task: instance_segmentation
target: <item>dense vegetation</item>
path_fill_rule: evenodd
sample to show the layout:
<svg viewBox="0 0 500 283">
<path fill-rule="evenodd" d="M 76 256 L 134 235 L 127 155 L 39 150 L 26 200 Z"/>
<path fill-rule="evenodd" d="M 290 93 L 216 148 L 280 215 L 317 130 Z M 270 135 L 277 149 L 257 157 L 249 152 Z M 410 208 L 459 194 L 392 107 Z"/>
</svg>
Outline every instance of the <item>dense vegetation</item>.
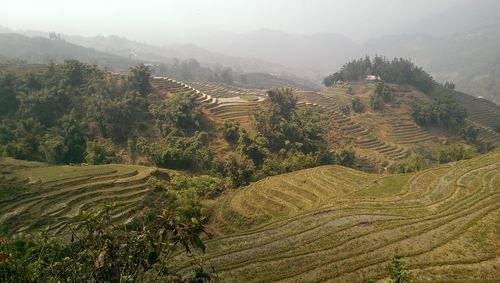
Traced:
<svg viewBox="0 0 500 283">
<path fill-rule="evenodd" d="M 391 61 L 384 57 L 376 56 L 372 61 L 368 56 L 346 63 L 339 71 L 327 76 L 323 81 L 323 85 L 330 86 L 334 84 L 338 81 L 355 81 L 364 80 L 366 76 L 371 75 L 379 76 L 384 81 L 389 83 L 404 84 L 411 85 L 419 89 L 424 92 L 430 91 L 434 84 L 433 78 L 421 68 L 414 65 L 414 63 L 407 59 L 396 58 Z"/>
<path fill-rule="evenodd" d="M 467 115 L 465 108 L 449 95 L 444 97 L 439 97 L 435 99 L 429 104 L 414 102 L 411 106 L 411 114 L 417 124 L 427 126 L 429 125 L 438 126 L 450 131 L 455 131 L 460 130 L 465 127 L 465 119 Z"/>
<path fill-rule="evenodd" d="M 44 233 L 36 240 L 0 240 L 0 281 L 5 282 L 142 282 L 150 281 L 187 282 L 202 282 L 210 280 L 210 274 L 205 271 L 199 260 L 195 263 L 193 272 L 185 274 L 179 274 L 172 269 L 171 260 L 180 246 L 195 260 L 191 249 L 199 249 L 204 252 L 206 248 L 200 238 L 201 233 L 205 233 L 203 223 L 204 218 L 193 218 L 188 221 L 181 220 L 177 214 L 165 209 L 152 223 L 143 223 L 141 229 L 133 229 L 113 225 L 109 212 L 113 208 L 109 207 L 101 212 L 92 214 L 86 214 L 81 216 L 82 225 L 72 230 L 71 242 L 63 242 Z"/>
<path fill-rule="evenodd" d="M 111 76 L 92 66 L 73 60 L 68 60 L 62 65 L 51 64 L 46 71 L 17 76 L 12 73 L 0 75 L 1 103 L 10 106 L 1 112 L 0 131 L 0 155 L 23 159 L 47 161 L 53 163 L 84 163 L 87 155 L 89 163 L 95 163 L 108 157 L 94 157 L 108 152 L 95 145 L 106 144 L 105 139 L 117 144 L 126 144 L 128 139 L 141 132 L 140 123 L 148 117 L 149 70 L 141 64 L 133 69 L 128 77 Z M 101 149 L 100 153 L 92 152 Z"/>
</svg>

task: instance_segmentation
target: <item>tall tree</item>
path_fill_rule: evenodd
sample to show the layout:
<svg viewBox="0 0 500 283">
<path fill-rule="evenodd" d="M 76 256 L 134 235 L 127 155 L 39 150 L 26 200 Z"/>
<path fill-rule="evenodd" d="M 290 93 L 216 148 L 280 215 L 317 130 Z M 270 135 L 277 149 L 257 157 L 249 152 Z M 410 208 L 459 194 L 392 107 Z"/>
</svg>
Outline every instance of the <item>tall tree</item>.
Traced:
<svg viewBox="0 0 500 283">
<path fill-rule="evenodd" d="M 130 72 L 128 78 L 129 83 L 132 90 L 138 93 L 142 96 L 144 96 L 152 92 L 152 89 L 150 81 L 151 75 L 151 70 L 145 64 L 140 64 L 130 69 Z"/>
</svg>

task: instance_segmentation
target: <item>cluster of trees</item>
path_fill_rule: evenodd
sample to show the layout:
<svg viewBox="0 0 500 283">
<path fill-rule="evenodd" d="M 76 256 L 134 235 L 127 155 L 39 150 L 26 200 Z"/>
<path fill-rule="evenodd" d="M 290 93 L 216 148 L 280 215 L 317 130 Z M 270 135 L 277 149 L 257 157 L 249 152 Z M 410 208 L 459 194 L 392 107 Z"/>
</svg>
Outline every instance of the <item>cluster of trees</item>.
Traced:
<svg viewBox="0 0 500 283">
<path fill-rule="evenodd" d="M 73 60 L 67 60 L 61 65 L 50 64 L 45 71 L 18 75 L 14 73 L 0 74 L 0 81 L 0 149 L 0 154 L 22 159 L 39 160 L 54 163 L 79 163 L 87 161 L 92 164 L 111 161 L 116 157 L 109 144 L 126 144 L 129 138 L 140 132 L 140 122 L 148 118 L 148 96 L 152 91 L 149 79 L 151 74 L 148 68 L 142 65 L 132 68 L 130 74 L 126 77 L 113 76 L 102 71 L 96 67 Z"/>
<path fill-rule="evenodd" d="M 364 80 L 366 76 L 371 75 L 380 76 L 384 82 L 411 85 L 419 89 L 424 92 L 430 91 L 435 83 L 432 77 L 421 68 L 414 65 L 414 63 L 407 59 L 399 58 L 395 58 L 392 60 L 379 56 L 375 56 L 372 61 L 367 55 L 366 57 L 351 61 L 346 64 L 338 71 L 324 78 L 323 85 L 330 86 L 334 84 L 338 81 L 351 81 Z"/>
<path fill-rule="evenodd" d="M 385 103 L 388 103 L 394 100 L 394 95 L 391 90 L 390 86 L 389 86 L 382 82 L 379 83 L 378 83 L 375 90 L 375 94 L 370 97 L 370 105 L 371 109 L 376 111 L 382 109 Z"/>
<path fill-rule="evenodd" d="M 459 144 L 454 144 L 449 147 L 439 151 L 438 154 L 437 158 L 440 163 L 446 163 L 454 161 L 460 161 L 458 160 L 468 159 L 472 157 L 471 151 L 466 149 L 463 145 Z"/>
<path fill-rule="evenodd" d="M 203 66 L 195 59 L 182 60 L 174 59 L 173 64 L 169 65 L 161 64 L 155 71 L 159 74 L 163 76 L 167 75 L 184 81 L 206 81 L 219 82 L 228 84 L 232 84 L 234 80 L 234 76 L 232 68 L 228 67 L 224 67 L 220 66 L 211 68 L 209 67 Z"/>
<path fill-rule="evenodd" d="M 254 117 L 257 133 L 252 136 L 244 129 L 239 127 L 237 123 L 229 122 L 224 125 L 223 132 L 224 136 L 228 142 L 236 146 L 241 156 L 232 158 L 231 165 L 234 169 L 227 172 L 225 176 L 229 178 L 234 186 L 244 185 L 250 181 L 264 177 L 321 165 L 336 163 L 351 166 L 354 162 L 354 153 L 350 150 L 345 149 L 334 153 L 330 152 L 324 137 L 324 126 L 321 122 L 319 114 L 309 110 L 298 110 L 297 105 L 297 99 L 290 89 L 275 89 L 267 91 L 268 97 Z"/>
<path fill-rule="evenodd" d="M 411 106 L 411 115 L 417 124 L 425 126 L 438 126 L 450 131 L 459 132 L 465 127 L 465 120 L 467 116 L 467 113 L 464 107 L 460 104 L 452 96 L 442 96 L 434 99 L 430 104 L 414 101 Z"/>
</svg>

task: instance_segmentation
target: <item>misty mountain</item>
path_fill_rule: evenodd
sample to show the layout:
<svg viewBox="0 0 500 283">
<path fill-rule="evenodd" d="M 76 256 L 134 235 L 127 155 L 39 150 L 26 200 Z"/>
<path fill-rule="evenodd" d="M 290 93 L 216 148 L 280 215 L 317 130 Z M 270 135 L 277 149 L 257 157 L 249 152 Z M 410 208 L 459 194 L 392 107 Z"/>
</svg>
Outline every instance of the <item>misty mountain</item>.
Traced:
<svg viewBox="0 0 500 283">
<path fill-rule="evenodd" d="M 25 61 L 28 63 L 48 63 L 51 61 L 58 63 L 62 62 L 66 59 L 74 59 L 93 64 L 121 69 L 126 69 L 138 63 L 137 61 L 114 55 L 101 52 L 91 48 L 87 48 L 70 43 L 63 40 L 52 40 L 47 38 L 37 37 L 30 37 L 18 34 L 6 33 L 0 33 L 0 56 L 5 59 L 17 59 Z"/>
<path fill-rule="evenodd" d="M 465 1 L 457 1 L 457 4 L 448 9 L 419 21 L 415 24 L 408 26 L 405 30 L 409 33 L 413 33 L 426 34 L 440 36 L 467 32 L 478 28 L 482 28 L 490 26 L 500 25 L 500 18 L 498 15 L 498 11 L 500 11 L 500 1 L 495 0 Z"/>
<path fill-rule="evenodd" d="M 458 89 L 477 96 L 484 96 L 496 101 L 500 101 L 500 84 L 497 76 L 500 71 L 500 49 L 500 25 L 480 28 L 461 33 L 456 33 L 445 36 L 415 35 L 387 36 L 367 41 L 361 47 L 361 54 L 382 54 L 388 58 L 397 57 L 410 58 L 428 71 L 439 81 L 452 81 L 456 83 Z"/>
<path fill-rule="evenodd" d="M 307 74 L 308 70 L 294 70 L 284 66 L 259 59 L 230 56 L 217 52 L 209 51 L 194 44 L 173 44 L 166 46 L 158 46 L 131 40 L 126 38 L 115 36 L 106 36 L 87 37 L 79 36 L 61 35 L 63 38 L 72 43 L 132 59 L 145 60 L 166 63 L 173 63 L 177 60 L 182 60 L 195 59 L 204 65 L 210 67 L 230 67 L 239 72 L 260 72 L 273 73 L 287 76 L 299 73 L 311 76 L 315 75 Z M 318 80 L 321 76 L 316 77 Z"/>
<path fill-rule="evenodd" d="M 299 68 L 306 68 L 321 73 L 329 72 L 334 67 L 340 66 L 344 63 L 346 58 L 350 58 L 357 55 L 356 51 L 357 47 L 356 43 L 345 36 L 336 34 L 324 33 L 320 33 L 312 35 L 304 35 L 288 33 L 272 30 L 260 30 L 244 33 L 222 32 L 202 41 L 198 44 L 208 49 L 235 56 L 257 58 L 278 64 Z"/>
</svg>

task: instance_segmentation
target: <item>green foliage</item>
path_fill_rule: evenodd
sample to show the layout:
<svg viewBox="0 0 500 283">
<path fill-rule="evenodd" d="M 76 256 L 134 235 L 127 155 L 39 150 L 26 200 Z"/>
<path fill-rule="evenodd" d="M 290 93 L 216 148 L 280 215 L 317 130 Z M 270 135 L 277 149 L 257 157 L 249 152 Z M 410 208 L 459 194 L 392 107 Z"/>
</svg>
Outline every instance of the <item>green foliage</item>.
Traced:
<svg viewBox="0 0 500 283">
<path fill-rule="evenodd" d="M 142 152 L 148 155 L 153 163 L 160 167 L 176 169 L 202 170 L 206 170 L 210 169 L 213 157 L 212 151 L 207 147 L 208 143 L 208 134 L 205 132 L 197 132 L 191 137 L 183 137 L 172 135 L 170 135 L 159 141 L 151 143 L 142 138 L 139 138 L 137 144 L 137 148 Z"/>
<path fill-rule="evenodd" d="M 210 279 L 210 274 L 204 271 L 202 265 L 196 261 L 194 276 L 184 277 L 171 269 L 170 264 L 177 248 L 182 247 L 188 255 L 195 259 L 192 254 L 193 248 L 205 251 L 205 247 L 200 238 L 201 233 L 205 233 L 203 217 L 194 217 L 188 221 L 183 221 L 174 213 L 168 210 L 163 210 L 153 223 L 136 230 L 129 230 L 114 226 L 111 218 L 111 208 L 107 207 L 104 211 L 94 214 L 85 214 L 81 216 L 81 223 L 73 230 L 70 243 L 63 243 L 45 233 L 41 235 L 40 240 L 29 241 L 25 240 L 5 241 L 0 242 L 0 268 L 3 282 L 129 282 L 152 281 L 185 282 L 204 282 Z"/>
<path fill-rule="evenodd" d="M 350 95 L 354 95 L 355 91 L 354 93 L 354 90 L 352 86 L 349 86 L 346 92 L 346 93 Z"/>
<path fill-rule="evenodd" d="M 392 101 L 394 97 L 394 95 L 392 92 L 390 87 L 384 83 L 383 82 L 379 82 L 381 83 L 378 83 L 375 90 L 375 94 L 378 96 L 382 97 L 382 100 L 387 103 Z"/>
<path fill-rule="evenodd" d="M 16 77 L 10 73 L 0 76 L 0 107 L 8 106 L 9 110 L 1 111 L 0 132 L 0 151 L 2 155 L 23 159 L 39 160 L 54 163 L 79 163 L 85 160 L 86 140 L 108 138 L 117 143 L 123 143 L 136 132 L 145 130 L 138 125 L 148 116 L 148 102 L 143 94 L 148 88 L 150 74 L 145 66 L 134 67 L 127 81 L 120 77 L 105 73 L 93 66 L 73 60 L 67 60 L 61 65 L 49 64 L 45 71 L 31 72 Z"/>
<path fill-rule="evenodd" d="M 46 134 L 43 138 L 39 150 L 43 156 L 45 161 L 55 164 L 68 163 L 82 163 L 84 159 L 84 155 L 86 146 L 86 141 L 78 125 L 75 120 L 68 116 L 64 116 L 61 120 L 62 128 L 57 131 L 53 134 Z"/>
<path fill-rule="evenodd" d="M 44 136 L 44 140 L 40 147 L 40 151 L 44 157 L 44 160 L 50 163 L 55 164 L 60 164 L 64 162 L 64 158 L 66 151 L 64 142 L 64 138 L 58 135 L 53 136 L 48 134 Z"/>
<path fill-rule="evenodd" d="M 430 91 L 435 83 L 434 82 L 433 78 L 419 67 L 415 66 L 414 63 L 407 59 L 395 58 L 391 61 L 383 57 L 376 56 L 372 62 L 368 56 L 352 61 L 346 64 L 337 72 L 326 77 L 322 83 L 329 87 L 338 81 L 352 81 L 363 80 L 366 76 L 371 75 L 379 76 L 385 81 L 391 83 L 412 85 L 424 92 Z"/>
<path fill-rule="evenodd" d="M 409 272 L 406 268 L 405 262 L 401 259 L 401 257 L 397 252 L 392 259 L 391 263 L 388 267 L 388 271 L 390 275 L 390 281 L 388 282 L 395 283 L 406 283 L 410 282 L 411 276 Z"/>
<path fill-rule="evenodd" d="M 352 167 L 354 165 L 355 159 L 355 152 L 350 148 L 343 148 L 338 150 L 337 150 L 334 155 L 334 163 L 337 164 L 348 167 Z"/>
<path fill-rule="evenodd" d="M 444 96 L 433 100 L 432 104 L 424 104 L 416 102 L 413 102 L 411 108 L 411 114 L 417 124 L 422 125 L 429 125 L 438 126 L 449 131 L 461 131 L 465 126 L 465 121 L 467 114 L 465 108 L 450 96 Z"/>
<path fill-rule="evenodd" d="M 130 69 L 128 80 L 131 90 L 141 95 L 141 96 L 145 96 L 153 91 L 150 82 L 151 72 L 149 68 L 143 64 L 140 64 Z"/>
<path fill-rule="evenodd" d="M 234 144 L 235 143 L 239 140 L 240 136 L 240 126 L 239 122 L 228 121 L 224 121 L 223 130 L 223 135 L 226 140 L 230 143 Z"/>
<path fill-rule="evenodd" d="M 11 74 L 0 74 L 0 117 L 1 117 L 7 114 L 16 112 L 18 108 L 20 103 L 17 97 L 17 88 L 16 77 Z"/>
<path fill-rule="evenodd" d="M 375 111 L 381 110 L 383 107 L 383 99 L 381 96 L 377 95 L 373 95 L 371 96 L 370 97 L 370 108 Z"/>
<path fill-rule="evenodd" d="M 397 173 L 409 173 L 416 172 L 422 169 L 424 165 L 424 160 L 418 155 L 412 155 L 405 160 L 401 162 L 397 162 L 393 167 L 394 167 L 394 172 Z"/>
<path fill-rule="evenodd" d="M 361 101 L 359 97 L 353 97 L 355 98 L 351 99 L 351 106 L 354 111 L 359 113 L 364 111 L 364 105 Z"/>
<path fill-rule="evenodd" d="M 223 188 L 223 183 L 221 179 L 216 177 L 212 177 L 207 175 L 202 175 L 198 177 L 193 177 L 182 175 L 175 175 L 171 178 L 170 183 L 172 189 L 179 191 L 185 190 L 189 190 L 195 192 L 197 196 L 204 198 L 213 198 L 217 196 L 222 192 Z"/>
<path fill-rule="evenodd" d="M 191 130 L 198 128 L 200 124 L 201 114 L 200 105 L 193 94 L 176 93 L 172 98 L 170 98 L 163 100 L 158 104 L 154 104 L 150 106 L 149 111 L 156 120 L 156 124 L 162 134 L 166 135 L 173 131 L 178 130 L 182 131 Z"/>
<path fill-rule="evenodd" d="M 105 164 L 111 163 L 116 160 L 116 155 L 113 148 L 111 141 L 103 139 L 91 141 L 87 142 L 87 147 L 85 153 L 85 159 L 86 163 L 94 165 Z"/>
<path fill-rule="evenodd" d="M 449 162 L 462 160 L 471 158 L 471 154 L 469 150 L 465 149 L 464 145 L 459 144 L 455 144 L 447 148 L 442 150 L 438 152 L 438 154 L 437 158 L 440 163 L 447 163 Z"/>
<path fill-rule="evenodd" d="M 480 130 L 472 126 L 469 126 L 462 130 L 462 136 L 465 140 L 466 142 L 470 144 L 474 144 L 478 142 L 477 138 Z"/>
</svg>

